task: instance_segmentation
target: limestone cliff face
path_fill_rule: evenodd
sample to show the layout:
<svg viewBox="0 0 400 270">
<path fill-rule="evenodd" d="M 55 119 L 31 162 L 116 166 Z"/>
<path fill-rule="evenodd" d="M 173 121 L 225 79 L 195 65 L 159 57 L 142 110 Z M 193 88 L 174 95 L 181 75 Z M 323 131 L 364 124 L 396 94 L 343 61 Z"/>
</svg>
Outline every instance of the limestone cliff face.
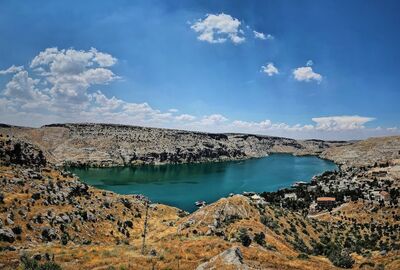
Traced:
<svg viewBox="0 0 400 270">
<path fill-rule="evenodd" d="M 400 159 L 400 136 L 392 136 L 388 137 L 383 137 L 371 138 L 361 141 L 356 142 L 350 145 L 334 147 L 326 150 L 320 155 L 324 158 L 332 160 L 336 163 L 346 167 L 359 166 L 365 166 L 374 165 L 374 163 L 383 163 Z"/>
<path fill-rule="evenodd" d="M 137 164 L 183 163 L 232 160 L 266 156 L 270 153 L 282 152 L 291 153 L 298 155 L 319 154 L 324 150 L 334 145 L 342 145 L 347 143 L 341 142 L 328 142 L 317 140 L 298 141 L 293 139 L 265 136 L 242 134 L 217 134 L 132 126 L 105 124 L 56 124 L 35 128 L 7 127 L 0 128 L 0 133 L 9 135 L 27 140 L 39 146 L 44 152 L 49 160 L 58 164 L 65 164 L 91 166 L 115 166 Z"/>
</svg>

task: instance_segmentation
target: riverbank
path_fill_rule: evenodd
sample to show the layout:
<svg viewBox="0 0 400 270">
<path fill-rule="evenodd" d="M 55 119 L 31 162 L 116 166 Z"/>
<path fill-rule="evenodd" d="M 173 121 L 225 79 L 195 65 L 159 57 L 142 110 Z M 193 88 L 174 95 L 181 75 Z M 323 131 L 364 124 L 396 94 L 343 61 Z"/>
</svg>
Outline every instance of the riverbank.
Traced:
<svg viewBox="0 0 400 270">
<path fill-rule="evenodd" d="M 159 166 L 147 165 L 136 167 L 100 168 L 71 168 L 71 172 L 79 176 L 81 180 L 89 185 L 121 194 L 143 194 L 149 197 L 152 201 L 177 207 L 187 211 L 192 212 L 197 209 L 193 202 L 204 200 L 208 203 L 214 202 L 221 198 L 226 197 L 230 194 L 241 194 L 245 191 L 253 191 L 258 192 L 271 191 L 290 186 L 295 182 L 301 180 L 310 181 L 313 176 L 328 170 L 332 170 L 337 168 L 334 163 L 319 159 L 314 156 L 294 156 L 290 154 L 272 154 L 267 157 L 242 161 L 229 161 L 221 163 L 183 164 L 172 164 Z"/>
</svg>

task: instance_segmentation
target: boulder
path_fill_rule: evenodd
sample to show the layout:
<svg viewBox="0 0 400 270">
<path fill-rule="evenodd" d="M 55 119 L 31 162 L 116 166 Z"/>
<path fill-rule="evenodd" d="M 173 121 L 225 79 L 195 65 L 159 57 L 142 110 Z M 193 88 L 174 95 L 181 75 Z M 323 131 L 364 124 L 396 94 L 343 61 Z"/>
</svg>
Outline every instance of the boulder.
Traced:
<svg viewBox="0 0 400 270">
<path fill-rule="evenodd" d="M 54 229 L 52 228 L 45 227 L 47 228 L 43 228 L 41 235 L 42 235 L 42 239 L 45 241 L 50 242 L 56 239 L 57 237 L 57 235 Z"/>
<path fill-rule="evenodd" d="M 246 265 L 243 261 L 243 257 L 239 247 L 233 247 L 229 249 L 228 249 L 212 258 L 209 261 L 202 264 L 197 267 L 196 270 L 217 269 L 227 268 L 231 269 L 250 270 L 251 268 Z"/>
<path fill-rule="evenodd" d="M 0 241 L 2 241 L 12 243 L 15 241 L 15 235 L 12 230 L 8 228 L 3 228 L 5 229 L 0 229 Z"/>
</svg>

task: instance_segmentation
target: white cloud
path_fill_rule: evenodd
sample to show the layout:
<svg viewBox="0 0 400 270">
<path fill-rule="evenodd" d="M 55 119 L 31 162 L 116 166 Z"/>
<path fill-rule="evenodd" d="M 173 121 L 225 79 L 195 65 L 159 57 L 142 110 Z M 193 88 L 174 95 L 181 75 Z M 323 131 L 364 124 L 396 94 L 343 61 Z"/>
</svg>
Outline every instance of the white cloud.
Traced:
<svg viewBox="0 0 400 270">
<path fill-rule="evenodd" d="M 121 100 L 114 97 L 110 98 L 108 98 L 100 91 L 98 91 L 88 96 L 91 98 L 92 98 L 94 102 L 98 105 L 100 105 L 97 107 L 103 108 L 107 110 L 114 110 L 122 106 L 122 105 L 126 103 Z"/>
<path fill-rule="evenodd" d="M 298 124 L 290 125 L 285 123 L 273 122 L 270 120 L 265 120 L 258 122 L 236 120 L 228 124 L 225 129 L 233 132 L 250 133 L 271 135 L 287 137 L 302 138 L 313 138 L 332 139 L 336 140 L 343 139 L 365 138 L 371 136 L 380 136 L 390 134 L 390 132 L 397 132 L 397 130 L 389 128 L 386 133 L 384 129 L 371 128 L 367 128 L 365 124 L 376 119 L 371 117 L 351 116 L 329 116 L 327 117 L 323 117 L 311 118 L 315 123 L 314 125 L 310 124 Z"/>
<path fill-rule="evenodd" d="M 312 66 L 313 65 L 313 61 L 312 60 L 308 60 L 306 63 L 306 66 Z"/>
<path fill-rule="evenodd" d="M 364 124 L 371 121 L 375 120 L 375 118 L 367 117 L 363 117 L 355 115 L 356 116 L 338 116 L 320 117 L 312 118 L 313 121 L 316 122 L 316 127 L 314 127 L 318 130 L 334 131 L 341 130 L 350 130 L 361 129 L 365 128 Z"/>
<path fill-rule="evenodd" d="M 91 86 L 108 83 L 119 78 L 108 68 L 118 62 L 115 58 L 108 54 L 100 52 L 93 48 L 87 51 L 68 49 L 48 48 L 37 55 L 31 62 L 30 67 L 42 77 L 43 83 L 50 85 L 49 91 L 53 97 L 64 102 L 72 101 L 76 104 L 82 104 L 88 101 L 87 91 Z"/>
<path fill-rule="evenodd" d="M 400 133 L 397 128 L 369 128 L 364 125 L 373 120 L 373 117 L 349 116 L 332 116 L 311 118 L 315 124 L 290 124 L 268 120 L 257 121 L 230 120 L 223 115 L 217 113 L 200 117 L 184 113 L 177 114 L 178 109 L 171 109 L 164 111 L 151 107 L 147 102 L 139 103 L 130 102 L 118 98 L 114 96 L 110 97 L 96 88 L 104 86 L 118 78 L 112 71 L 110 65 L 117 62 L 115 58 L 94 49 L 88 51 L 66 50 L 60 50 L 56 48 L 49 48 L 38 54 L 31 62 L 31 68 L 26 69 L 14 66 L 7 74 L 14 73 L 0 93 L 0 122 L 20 125 L 35 126 L 57 122 L 94 122 L 113 123 L 182 129 L 215 132 L 230 132 L 251 133 L 300 138 L 314 138 L 345 139 L 364 138 L 369 136 L 392 135 Z M 95 59 L 99 54 L 102 60 Z"/>
<path fill-rule="evenodd" d="M 321 82 L 323 77 L 322 76 L 322 75 L 315 72 L 313 70 L 311 66 L 305 66 L 307 67 L 302 67 L 296 68 L 293 72 L 294 78 L 298 81 L 304 81 L 308 82 L 314 80 L 318 82 Z"/>
<path fill-rule="evenodd" d="M 228 119 L 222 115 L 220 114 L 211 114 L 213 115 L 205 116 L 201 119 L 200 124 L 205 125 L 213 125 L 222 123 L 228 121 Z"/>
<path fill-rule="evenodd" d="M 22 66 L 18 66 L 12 65 L 12 66 L 5 70 L 0 70 L 0 75 L 4 75 L 9 74 L 17 73 L 23 70 L 25 68 Z"/>
<path fill-rule="evenodd" d="M 110 55 L 110 54 L 99 52 L 94 48 L 90 48 L 92 49 L 90 50 L 93 54 L 94 55 L 93 60 L 98 63 L 101 67 L 109 67 L 114 65 L 117 63 L 117 59 Z"/>
<path fill-rule="evenodd" d="M 175 117 L 175 119 L 179 121 L 187 122 L 189 121 L 193 121 L 197 118 L 196 117 L 188 114 L 182 114 Z"/>
<path fill-rule="evenodd" d="M 204 41 L 211 43 L 223 43 L 229 40 L 235 44 L 241 43 L 245 41 L 245 37 L 243 36 L 243 32 L 240 28 L 241 22 L 237 19 L 227 14 L 222 13 L 217 15 L 213 14 L 207 14 L 204 19 L 200 19 L 191 26 L 191 30 L 192 29 L 199 34 L 198 39 Z"/>
<path fill-rule="evenodd" d="M 269 40 L 274 40 L 275 38 L 273 35 L 269 34 L 267 34 L 266 39 Z"/>
<path fill-rule="evenodd" d="M 255 31 L 254 29 L 253 31 L 254 37 L 257 39 L 265 40 L 267 39 L 264 33 Z"/>
<path fill-rule="evenodd" d="M 268 63 L 266 66 L 262 66 L 261 68 L 261 71 L 265 73 L 269 76 L 273 76 L 274 75 L 279 74 L 279 72 L 277 68 L 276 68 L 272 62 Z"/>
<path fill-rule="evenodd" d="M 3 93 L 6 97 L 10 97 L 15 99 L 17 101 L 24 101 L 33 103 L 34 102 L 43 101 L 49 98 L 36 88 L 36 87 L 40 80 L 30 78 L 27 71 L 21 71 L 13 75 L 11 80 L 7 83 Z"/>
<path fill-rule="evenodd" d="M 270 34 L 265 35 L 264 33 L 255 31 L 254 29 L 253 31 L 254 36 L 256 39 L 267 40 L 272 40 L 275 38 Z"/>
</svg>

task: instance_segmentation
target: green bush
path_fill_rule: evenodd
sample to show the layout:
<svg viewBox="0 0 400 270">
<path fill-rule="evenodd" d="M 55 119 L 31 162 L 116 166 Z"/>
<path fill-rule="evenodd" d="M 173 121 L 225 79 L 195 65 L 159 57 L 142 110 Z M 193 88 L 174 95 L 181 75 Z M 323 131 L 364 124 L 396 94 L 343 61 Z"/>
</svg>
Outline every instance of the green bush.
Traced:
<svg viewBox="0 0 400 270">
<path fill-rule="evenodd" d="M 262 246 L 265 246 L 266 243 L 265 238 L 265 234 L 262 232 L 258 233 L 257 232 L 254 236 L 254 241 L 258 244 Z"/>
<path fill-rule="evenodd" d="M 353 264 L 354 264 L 354 260 L 347 251 L 344 250 L 340 252 L 341 251 L 336 250 L 336 251 L 331 252 L 328 256 L 329 259 L 335 266 L 343 268 L 352 268 Z"/>
<path fill-rule="evenodd" d="M 60 266 L 54 262 L 46 262 L 42 264 L 39 264 L 39 262 L 37 260 L 29 258 L 27 255 L 22 255 L 20 259 L 22 265 L 22 269 L 27 270 L 62 270 L 61 266 Z"/>
<path fill-rule="evenodd" d="M 246 229 L 242 228 L 241 230 L 240 228 L 239 235 L 239 239 L 243 246 L 247 247 L 250 246 L 250 245 L 252 241 L 249 235 L 248 234 Z"/>
<path fill-rule="evenodd" d="M 303 253 L 300 254 L 296 257 L 303 260 L 306 260 L 310 258 L 307 254 Z"/>
</svg>

